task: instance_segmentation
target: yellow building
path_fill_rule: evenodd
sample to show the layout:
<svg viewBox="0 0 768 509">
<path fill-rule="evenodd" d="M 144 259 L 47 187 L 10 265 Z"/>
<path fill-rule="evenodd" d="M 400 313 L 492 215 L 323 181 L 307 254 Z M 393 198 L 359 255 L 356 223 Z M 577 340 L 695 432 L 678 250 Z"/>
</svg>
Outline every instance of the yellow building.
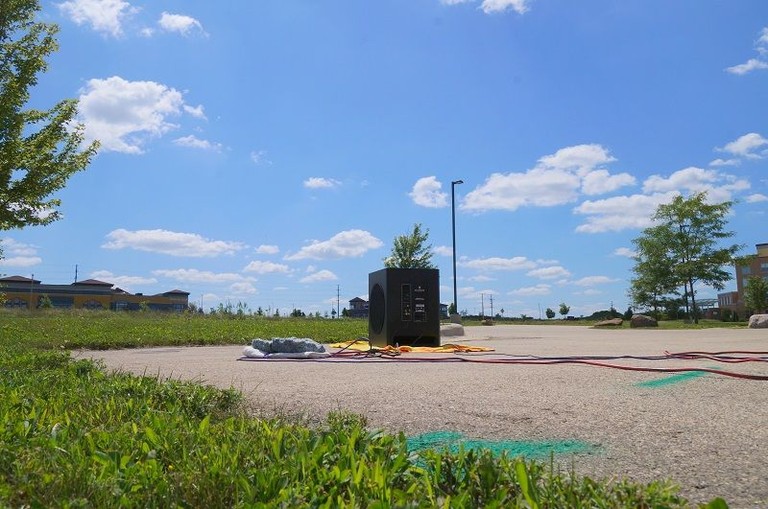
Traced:
<svg viewBox="0 0 768 509">
<path fill-rule="evenodd" d="M 77 282 L 67 285 L 43 284 L 41 281 L 20 276 L 0 278 L 0 291 L 5 297 L 5 307 L 35 309 L 47 298 L 54 308 L 126 310 L 138 310 L 145 306 L 151 310 L 180 312 L 187 309 L 189 292 L 175 290 L 153 295 L 145 295 L 141 293 L 132 294 L 114 286 L 113 284 L 93 279 Z"/>
</svg>

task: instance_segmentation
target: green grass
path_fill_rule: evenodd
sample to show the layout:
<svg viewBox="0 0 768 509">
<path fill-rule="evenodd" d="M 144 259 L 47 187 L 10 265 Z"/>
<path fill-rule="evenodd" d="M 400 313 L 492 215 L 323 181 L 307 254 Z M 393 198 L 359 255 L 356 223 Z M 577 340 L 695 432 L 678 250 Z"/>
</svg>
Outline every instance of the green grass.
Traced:
<svg viewBox="0 0 768 509">
<path fill-rule="evenodd" d="M 32 312 L 0 312 L 0 333 L 4 337 L 13 337 L 31 347 L 75 349 L 80 348 L 105 349 L 185 345 L 244 344 L 254 338 L 289 337 L 308 337 L 320 342 L 335 342 L 354 339 L 367 335 L 367 321 L 358 319 L 328 320 L 324 319 L 218 316 L 183 314 L 95 311 L 69 311 L 48 310 Z"/>
<path fill-rule="evenodd" d="M 60 347 L 74 345 L 78 323 L 85 327 L 81 346 L 132 346 L 125 337 L 144 337 L 138 345 L 183 343 L 174 336 L 181 326 L 193 342 L 237 342 L 252 336 L 311 336 L 334 342 L 359 334 L 360 322 L 339 320 L 202 320 L 165 316 L 53 314 L 0 316 L 0 507 L 460 507 L 621 508 L 690 507 L 665 480 L 644 485 L 622 480 L 606 482 L 559 471 L 553 463 L 526 460 L 477 448 L 409 451 L 406 437 L 369 431 L 363 417 L 340 413 L 329 414 L 325 423 L 312 425 L 277 415 L 256 419 L 238 391 L 217 389 L 192 383 L 106 372 L 90 360 L 74 360 Z"/>
</svg>

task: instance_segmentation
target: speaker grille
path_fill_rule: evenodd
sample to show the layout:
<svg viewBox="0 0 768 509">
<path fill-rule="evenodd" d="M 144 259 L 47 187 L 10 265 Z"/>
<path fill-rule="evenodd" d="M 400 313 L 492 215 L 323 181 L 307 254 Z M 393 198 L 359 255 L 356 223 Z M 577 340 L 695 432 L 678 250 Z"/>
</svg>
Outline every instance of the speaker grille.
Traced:
<svg viewBox="0 0 768 509">
<path fill-rule="evenodd" d="M 375 284 L 371 289 L 369 297 L 369 324 L 373 332 L 377 334 L 381 333 L 383 329 L 385 321 L 385 296 L 384 291 L 379 284 Z"/>
</svg>

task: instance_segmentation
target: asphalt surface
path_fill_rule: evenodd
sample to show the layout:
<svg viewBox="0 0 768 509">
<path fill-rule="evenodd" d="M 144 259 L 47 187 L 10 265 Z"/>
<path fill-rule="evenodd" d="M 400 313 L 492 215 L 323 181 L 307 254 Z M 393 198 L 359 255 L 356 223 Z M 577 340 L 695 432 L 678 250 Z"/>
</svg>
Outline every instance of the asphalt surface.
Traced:
<svg viewBox="0 0 768 509">
<path fill-rule="evenodd" d="M 565 440 L 589 444 L 587 452 L 557 456 L 560 464 L 581 474 L 602 478 L 628 478 L 642 482 L 669 478 L 681 487 L 681 493 L 696 504 L 721 495 L 734 508 L 768 507 L 768 382 L 699 372 L 667 373 L 622 370 L 610 367 L 568 363 L 539 365 L 507 363 L 514 356 L 662 355 L 666 352 L 693 352 L 752 351 L 768 357 L 768 329 L 643 330 L 606 330 L 575 326 L 498 325 L 465 328 L 465 336 L 444 338 L 443 342 L 492 347 L 494 354 L 467 356 L 451 354 L 405 354 L 397 359 L 309 361 L 242 361 L 243 346 L 165 348 L 74 352 L 74 356 L 102 359 L 106 367 L 148 376 L 189 380 L 220 387 L 240 389 L 261 412 L 292 413 L 319 420 L 330 411 L 345 410 L 366 415 L 370 428 L 401 431 L 410 436 L 437 431 L 457 432 L 476 439 L 536 441 Z M 662 368 L 707 368 L 768 377 L 767 362 L 722 363 L 712 359 L 678 359 L 656 360 L 619 359 L 602 361 L 622 366 Z"/>
</svg>

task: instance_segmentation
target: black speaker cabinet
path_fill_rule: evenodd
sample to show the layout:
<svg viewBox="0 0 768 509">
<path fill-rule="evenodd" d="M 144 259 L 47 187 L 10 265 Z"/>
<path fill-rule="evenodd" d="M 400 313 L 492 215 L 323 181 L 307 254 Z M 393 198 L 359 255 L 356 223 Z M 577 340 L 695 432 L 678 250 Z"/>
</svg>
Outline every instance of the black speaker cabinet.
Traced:
<svg viewBox="0 0 768 509">
<path fill-rule="evenodd" d="M 369 316 L 368 337 L 372 346 L 384 347 L 388 345 L 427 346 L 440 346 L 439 279 L 439 269 L 411 269 L 387 268 L 369 274 Z"/>
</svg>

